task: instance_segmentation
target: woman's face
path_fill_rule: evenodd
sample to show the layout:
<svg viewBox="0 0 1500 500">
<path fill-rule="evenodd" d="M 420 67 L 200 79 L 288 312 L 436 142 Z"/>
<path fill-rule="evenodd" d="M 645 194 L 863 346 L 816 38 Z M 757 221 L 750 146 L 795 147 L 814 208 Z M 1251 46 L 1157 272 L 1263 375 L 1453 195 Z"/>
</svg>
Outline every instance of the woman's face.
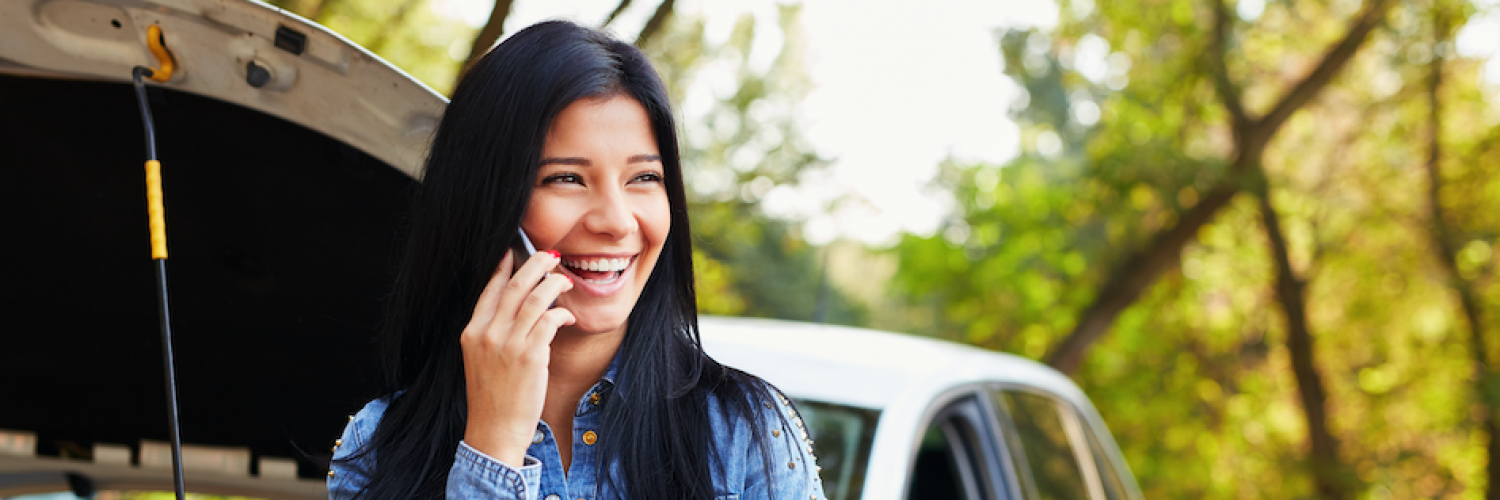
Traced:
<svg viewBox="0 0 1500 500">
<path fill-rule="evenodd" d="M 574 281 L 574 288 L 562 295 L 556 303 L 572 312 L 578 321 L 571 329 L 583 333 L 623 333 L 627 319 L 659 259 L 670 228 L 670 211 L 660 154 L 646 110 L 632 97 L 621 95 L 605 98 L 585 98 L 571 104 L 556 118 L 546 136 L 537 181 L 521 225 L 538 248 L 559 251 L 563 264 L 558 268 Z"/>
</svg>

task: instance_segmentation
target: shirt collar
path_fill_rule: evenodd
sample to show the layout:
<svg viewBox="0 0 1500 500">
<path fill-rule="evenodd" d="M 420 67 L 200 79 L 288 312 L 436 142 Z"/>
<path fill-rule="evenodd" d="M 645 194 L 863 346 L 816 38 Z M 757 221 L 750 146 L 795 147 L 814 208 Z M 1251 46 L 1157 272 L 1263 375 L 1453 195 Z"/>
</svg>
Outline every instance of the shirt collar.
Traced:
<svg viewBox="0 0 1500 500">
<path fill-rule="evenodd" d="M 601 382 L 605 383 L 609 386 L 614 386 L 620 364 L 621 352 L 624 349 L 617 349 L 617 350 L 601 379 Z"/>
<path fill-rule="evenodd" d="M 618 374 L 621 354 L 617 351 L 600 380 L 589 389 L 583 396 L 576 407 L 575 416 L 583 416 L 598 410 L 615 392 L 615 381 Z"/>
</svg>

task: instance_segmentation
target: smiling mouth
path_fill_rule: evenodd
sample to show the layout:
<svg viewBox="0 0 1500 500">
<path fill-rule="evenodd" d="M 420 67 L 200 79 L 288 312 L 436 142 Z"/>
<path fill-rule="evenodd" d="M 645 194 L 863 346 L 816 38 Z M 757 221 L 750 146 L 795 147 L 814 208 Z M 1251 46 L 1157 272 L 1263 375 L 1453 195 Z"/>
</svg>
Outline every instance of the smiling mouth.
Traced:
<svg viewBox="0 0 1500 500">
<path fill-rule="evenodd" d="M 564 259 L 562 265 L 571 273 L 588 283 L 599 285 L 607 285 L 616 282 L 635 261 L 636 256 L 613 258 Z"/>
</svg>

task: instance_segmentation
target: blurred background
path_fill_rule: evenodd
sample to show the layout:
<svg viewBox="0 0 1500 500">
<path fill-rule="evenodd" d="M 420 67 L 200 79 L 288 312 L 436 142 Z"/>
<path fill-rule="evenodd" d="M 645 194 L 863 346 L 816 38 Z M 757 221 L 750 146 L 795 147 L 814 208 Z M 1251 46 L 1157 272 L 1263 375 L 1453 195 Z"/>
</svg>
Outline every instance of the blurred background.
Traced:
<svg viewBox="0 0 1500 500">
<path fill-rule="evenodd" d="M 272 3 L 325 25 L 447 94 L 466 63 L 515 30 L 543 19 L 564 18 L 611 31 L 652 56 L 678 102 L 696 242 L 700 306 L 703 313 L 784 318 L 865 326 L 951 340 L 1039 359 L 1075 377 L 1103 413 L 1148 498 L 1500 498 L 1500 444 L 1495 440 L 1500 368 L 1492 366 L 1500 314 L 1495 252 L 1500 226 L 1500 10 L 1495 0 L 1003 0 L 984 2 L 617 0 L 276 0 Z"/>
</svg>

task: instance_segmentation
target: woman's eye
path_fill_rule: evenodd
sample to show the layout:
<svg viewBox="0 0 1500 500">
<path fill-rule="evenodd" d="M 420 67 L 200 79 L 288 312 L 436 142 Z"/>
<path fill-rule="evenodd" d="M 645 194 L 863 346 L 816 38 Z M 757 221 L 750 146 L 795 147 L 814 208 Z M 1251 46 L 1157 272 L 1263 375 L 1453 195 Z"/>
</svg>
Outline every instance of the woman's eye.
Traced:
<svg viewBox="0 0 1500 500">
<path fill-rule="evenodd" d="M 638 175 L 631 181 L 636 182 L 642 182 L 653 183 L 662 181 L 662 175 L 656 172 L 646 172 Z"/>
<path fill-rule="evenodd" d="M 576 174 L 566 173 L 556 174 L 547 176 L 542 180 L 542 184 L 567 183 L 573 183 L 582 184 L 582 178 Z"/>
</svg>

